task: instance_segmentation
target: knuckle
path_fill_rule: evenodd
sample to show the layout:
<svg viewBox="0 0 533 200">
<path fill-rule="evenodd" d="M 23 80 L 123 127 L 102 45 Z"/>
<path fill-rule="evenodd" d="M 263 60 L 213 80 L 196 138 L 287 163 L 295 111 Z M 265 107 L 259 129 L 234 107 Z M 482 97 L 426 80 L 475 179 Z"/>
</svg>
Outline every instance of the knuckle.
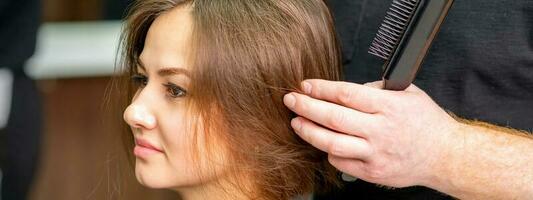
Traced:
<svg viewBox="0 0 533 200">
<path fill-rule="evenodd" d="M 371 170 L 367 172 L 368 177 L 373 180 L 376 180 L 383 179 L 384 176 L 382 171 L 376 170 Z"/>
<path fill-rule="evenodd" d="M 300 126 L 298 131 L 303 138 L 310 143 L 313 144 L 314 140 L 313 142 L 314 139 L 310 133 L 309 134 L 309 129 L 306 123 L 301 120 L 300 122 Z"/>
<path fill-rule="evenodd" d="M 308 112 L 308 106 L 307 104 L 309 103 L 306 99 L 299 96 L 296 96 L 295 98 L 295 102 L 294 107 L 300 112 L 304 113 Z"/>
<path fill-rule="evenodd" d="M 311 127 L 305 123 L 304 122 L 301 126 L 300 133 L 302 136 L 302 138 L 310 144 L 314 146 L 314 145 L 318 145 L 322 143 L 321 138 L 317 135 L 318 133 L 316 129 L 317 128 Z"/>
<path fill-rule="evenodd" d="M 374 165 L 368 165 L 366 171 L 365 169 L 367 177 L 373 180 L 377 180 L 385 178 L 386 174 L 386 173 L 383 167 L 381 167 Z"/>
<path fill-rule="evenodd" d="M 347 123 L 348 119 L 347 119 L 348 117 L 344 112 L 340 111 L 330 111 L 330 115 L 328 123 L 332 129 L 334 129 L 338 130 L 348 125 Z"/>
<path fill-rule="evenodd" d="M 380 102 L 380 106 L 382 107 L 382 112 L 388 115 L 394 114 L 399 112 L 399 108 L 398 108 L 400 103 L 396 102 L 394 102 L 394 103 L 389 100 L 384 100 Z"/>
<path fill-rule="evenodd" d="M 344 157 L 345 155 L 345 150 L 340 144 L 340 142 L 338 142 L 338 139 L 333 139 L 328 145 L 328 152 L 333 155 L 340 157 Z"/>
<path fill-rule="evenodd" d="M 396 131 L 395 121 L 389 119 L 385 117 L 381 117 L 384 119 L 381 119 L 379 128 L 381 133 L 388 133 Z"/>
<path fill-rule="evenodd" d="M 317 83 L 310 81 L 308 82 L 311 87 L 310 94 L 314 96 L 319 96 L 323 95 L 322 92 L 322 88 L 317 85 Z"/>
<path fill-rule="evenodd" d="M 338 98 L 338 101 L 343 104 L 348 104 L 352 101 L 353 101 L 357 94 L 356 90 L 350 87 L 342 87 L 340 90 Z"/>
</svg>

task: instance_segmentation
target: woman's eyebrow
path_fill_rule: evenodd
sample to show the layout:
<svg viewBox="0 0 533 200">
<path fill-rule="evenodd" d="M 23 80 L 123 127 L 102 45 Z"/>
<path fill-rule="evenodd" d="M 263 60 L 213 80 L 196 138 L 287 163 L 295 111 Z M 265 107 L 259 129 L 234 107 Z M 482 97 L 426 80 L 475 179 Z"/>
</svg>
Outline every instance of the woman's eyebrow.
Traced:
<svg viewBox="0 0 533 200">
<path fill-rule="evenodd" d="M 158 74 L 161 76 L 169 76 L 173 75 L 182 74 L 190 78 L 190 74 L 189 71 L 183 68 L 175 67 L 169 67 L 167 68 L 162 68 L 158 70 Z"/>
<path fill-rule="evenodd" d="M 190 74 L 189 71 L 183 68 L 175 67 L 165 67 L 167 68 L 162 68 L 158 70 L 158 75 L 161 76 L 169 76 L 173 75 L 182 74 L 190 78 Z M 145 69 L 143 62 L 139 58 L 138 63 L 138 67 L 142 69 L 144 71 L 146 71 L 146 67 Z"/>
</svg>

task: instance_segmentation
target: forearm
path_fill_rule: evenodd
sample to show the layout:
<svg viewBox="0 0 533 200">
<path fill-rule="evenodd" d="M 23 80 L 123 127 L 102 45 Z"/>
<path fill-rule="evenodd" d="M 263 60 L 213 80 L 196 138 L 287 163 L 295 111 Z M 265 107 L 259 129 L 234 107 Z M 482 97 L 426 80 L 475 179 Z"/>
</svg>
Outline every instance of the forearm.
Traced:
<svg viewBox="0 0 533 200">
<path fill-rule="evenodd" d="M 461 120 L 459 125 L 455 132 L 453 141 L 450 145 L 451 149 L 443 154 L 444 156 L 437 168 L 438 173 L 433 181 L 429 183 L 429 186 L 440 191 L 461 199 L 528 199 L 533 197 L 533 137 L 525 133 L 507 128 L 499 127 L 484 123 Z"/>
</svg>

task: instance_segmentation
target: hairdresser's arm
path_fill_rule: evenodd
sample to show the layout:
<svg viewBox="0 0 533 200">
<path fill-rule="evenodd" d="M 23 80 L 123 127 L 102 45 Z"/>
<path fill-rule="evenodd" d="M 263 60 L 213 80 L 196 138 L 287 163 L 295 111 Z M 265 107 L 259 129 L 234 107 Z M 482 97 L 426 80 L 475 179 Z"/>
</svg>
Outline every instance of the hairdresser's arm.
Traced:
<svg viewBox="0 0 533 200">
<path fill-rule="evenodd" d="M 387 91 L 376 88 L 381 82 L 364 85 L 350 83 L 319 80 L 308 80 L 301 84 L 305 95 L 294 93 L 289 94 L 284 97 L 285 104 L 300 116 L 292 120 L 292 125 L 298 135 L 314 146 L 328 153 L 330 163 L 343 172 L 373 183 L 395 187 L 403 187 L 417 185 L 423 185 L 462 199 L 525 199 L 533 197 L 533 141 L 531 137 L 517 131 L 481 123 L 455 119 L 442 109 L 425 93 L 413 85 L 404 91 Z"/>
</svg>

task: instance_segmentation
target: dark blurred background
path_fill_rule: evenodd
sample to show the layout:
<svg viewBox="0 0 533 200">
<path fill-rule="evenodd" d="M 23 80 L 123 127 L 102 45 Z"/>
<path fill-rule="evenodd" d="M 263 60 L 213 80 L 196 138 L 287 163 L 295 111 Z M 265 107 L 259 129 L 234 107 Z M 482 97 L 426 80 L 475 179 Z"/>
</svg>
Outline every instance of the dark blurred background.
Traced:
<svg viewBox="0 0 533 200">
<path fill-rule="evenodd" d="M 147 189 L 138 184 L 125 160 L 120 141 L 117 125 L 109 122 L 109 118 L 122 113 L 112 113 L 104 103 L 106 99 L 105 92 L 113 72 L 121 21 L 131 0 L 42 0 L 42 16 L 43 22 L 40 26 L 35 54 L 26 64 L 26 73 L 36 81 L 39 92 L 42 96 L 43 124 L 39 157 L 34 179 L 30 190 L 29 199 L 34 200 L 122 199 L 134 200 L 155 199 L 176 199 L 178 195 L 168 191 Z"/>
</svg>

